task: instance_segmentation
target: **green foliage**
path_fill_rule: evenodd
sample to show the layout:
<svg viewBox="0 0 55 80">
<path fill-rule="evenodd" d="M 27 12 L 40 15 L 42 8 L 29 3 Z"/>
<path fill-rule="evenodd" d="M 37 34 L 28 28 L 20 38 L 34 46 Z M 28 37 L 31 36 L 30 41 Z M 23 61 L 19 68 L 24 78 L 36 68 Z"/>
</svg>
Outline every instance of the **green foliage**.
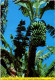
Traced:
<svg viewBox="0 0 55 80">
<path fill-rule="evenodd" d="M 21 0 L 23 1 L 19 0 L 14 0 L 14 3 L 21 6 L 21 8 L 20 9 L 25 16 L 29 16 L 31 21 L 30 28 L 29 26 L 26 34 L 26 35 L 31 37 L 28 39 L 29 41 L 29 57 L 28 61 L 29 59 L 28 66 L 27 76 L 33 76 L 34 75 L 33 72 L 34 68 L 35 56 L 36 47 L 41 46 L 45 46 L 46 36 L 46 32 L 48 28 L 47 29 L 45 23 L 38 21 L 40 22 L 35 22 L 33 21 L 37 15 L 38 18 L 40 18 L 44 15 L 43 14 L 46 10 L 53 9 L 54 5 L 54 3 L 53 5 L 54 1 L 51 1 L 47 0 L 49 1 L 45 0 L 44 1 L 42 0 L 34 0 L 33 2 L 31 1 L 25 1 Z M 43 53 L 43 51 L 39 51 L 42 52 L 38 55 L 39 57 L 39 59 L 37 56 L 37 62 L 38 62 L 37 66 L 38 66 L 37 72 L 40 72 L 36 74 L 38 75 L 35 76 L 43 76 L 44 77 L 45 76 L 44 71 L 46 70 L 42 70 L 41 63 L 42 65 L 41 61 L 39 64 L 38 59 L 42 60 L 41 59 L 43 60 L 45 57 L 45 59 L 49 57 L 49 53 L 51 52 L 49 52 L 46 54 L 42 56 L 39 56 L 39 55 Z M 42 4 L 44 4 L 45 3 L 44 7 L 42 8 L 40 8 Z M 39 8 L 39 13 L 40 13 L 38 16 L 38 10 Z M 53 31 L 51 34 L 55 35 L 54 34 Z M 30 7 L 30 2 L 32 4 Z M 34 13 L 32 13 L 30 12 L 34 11 Z M 35 50 L 31 50 L 34 49 L 33 46 L 34 48 L 35 46 Z M 29 2 L 29 6 L 28 4 Z M 35 7 L 35 11 L 34 9 Z M 29 15 L 31 14 L 31 16 Z M 40 70 L 39 68 L 40 66 Z"/>
<path fill-rule="evenodd" d="M 6 70 L 1 64 L 1 77 L 9 77 L 9 75 L 8 75 Z"/>
<path fill-rule="evenodd" d="M 39 50 L 36 54 L 36 61 L 39 60 L 43 60 L 49 58 L 50 54 L 53 54 L 53 56 L 55 52 L 54 51 L 55 47 L 51 46 L 47 46 L 43 51 Z M 48 53 L 43 54 L 45 50 L 49 50 L 49 52 L 46 52 Z M 41 56 L 40 57 L 40 55 L 41 55 Z"/>
<path fill-rule="evenodd" d="M 55 65 L 54 64 L 53 62 L 49 67 L 49 68 L 46 67 L 46 63 L 45 65 L 42 65 L 42 61 L 46 58 L 50 57 L 49 56 L 48 53 L 49 55 L 51 51 L 53 54 L 54 52 L 54 47 L 52 46 L 47 46 L 42 52 L 41 50 L 37 52 L 36 56 L 35 65 L 35 69 L 33 73 L 34 77 L 39 77 L 52 76 L 54 77 L 54 69 L 53 71 L 54 67 L 53 69 L 51 68 Z M 17 76 L 20 77 L 22 76 L 23 77 L 27 75 L 27 68 L 28 56 L 26 51 L 24 56 L 23 54 L 21 60 L 19 57 L 18 61 L 17 59 L 18 63 L 16 61 L 17 65 L 17 67 L 15 63 L 15 59 L 17 58 L 13 58 L 13 55 L 11 56 L 10 52 L 4 48 L 1 49 L 2 55 L 3 56 L 5 56 L 1 58 L 5 61 L 5 62 L 7 66 L 8 68 L 9 66 L 7 65 L 10 65 L 9 61 L 10 62 L 11 60 L 11 66 L 13 67 L 16 66 L 16 67 L 17 69 L 18 67 L 17 72 Z M 4 76 L 3 74 L 1 74 L 4 78 L 5 75 L 5 78 L 8 74 L 7 73 L 6 68 L 2 68 L 5 70 Z M 46 53 L 46 54 L 42 55 L 44 56 L 39 56 L 43 54 L 43 53 L 47 48 L 50 52 Z M 22 65 L 20 63 L 21 61 Z M 3 69 L 2 72 L 3 73 Z M 5 52 L 4 53 L 4 51 L 5 51 Z M 5 59 L 5 57 L 6 57 L 6 58 Z M 51 74 L 52 74 L 52 75 L 51 76 Z"/>
<path fill-rule="evenodd" d="M 1 57 L 9 60 L 10 63 L 12 63 L 14 58 L 13 56 L 14 55 L 10 53 L 6 48 L 2 47 L 1 48 L 1 53 L 2 53 Z M 6 61 L 5 60 L 5 62 L 6 62 Z"/>
<path fill-rule="evenodd" d="M 3 0 L 5 1 L 1 3 L 1 32 L 4 33 L 6 26 L 7 21 L 6 17 L 7 17 L 8 5 L 8 0 Z"/>
<path fill-rule="evenodd" d="M 45 0 L 44 1 L 42 0 L 38 0 L 30 1 L 26 0 L 28 1 L 18 0 L 13 0 L 15 4 L 20 5 L 22 7 L 20 9 L 24 15 L 25 16 L 29 16 L 31 21 L 32 20 L 33 20 L 35 16 L 36 18 L 36 16 L 40 18 L 41 18 L 43 14 L 46 10 L 53 9 L 54 11 L 54 1 L 51 1 L 47 0 L 49 1 Z M 44 4 L 45 3 L 44 7 L 42 8 L 39 7 Z M 38 8 L 40 13 L 38 16 L 38 10 Z M 36 8 L 36 10 L 33 9 Z M 34 14 L 34 12 L 35 12 L 35 13 Z"/>
<path fill-rule="evenodd" d="M 52 73 L 51 77 L 54 77 L 55 74 L 53 74 L 53 71 L 55 71 L 54 69 L 54 66 L 55 66 L 55 60 L 50 65 L 47 69 L 46 71 L 45 74 L 47 76 L 49 75 L 50 76 L 50 74 Z M 55 73 L 55 72 L 54 73 Z"/>
<path fill-rule="evenodd" d="M 20 5 L 21 5 L 20 9 L 25 16 L 29 16 L 31 20 L 33 20 L 33 16 L 34 12 L 32 5 L 33 7 L 33 2 L 20 0 L 14 1 L 15 4 Z"/>
<path fill-rule="evenodd" d="M 55 77 L 55 70 L 52 70 L 50 74 L 49 73 L 48 77 Z"/>
<path fill-rule="evenodd" d="M 24 26 L 21 26 L 25 24 L 25 21 L 22 21 L 21 19 L 20 24 L 19 25 L 20 27 L 17 28 L 17 32 L 19 35 L 18 35 L 19 37 L 14 39 L 11 33 L 10 37 L 14 41 L 15 39 L 18 39 L 19 40 L 20 46 L 18 45 L 19 47 L 17 47 L 17 44 L 16 44 L 16 48 L 19 48 L 20 50 L 18 52 L 20 51 L 21 52 L 22 58 L 20 58 L 20 56 L 17 56 L 17 59 L 16 56 L 15 56 L 12 54 L 12 48 L 10 48 L 9 44 L 6 41 L 3 35 L 1 32 L 1 40 L 3 45 L 4 44 L 4 47 L 1 47 L 1 53 L 2 53 L 1 57 L 4 62 L 4 63 L 2 62 L 2 66 L 4 66 L 5 69 L 6 69 L 6 73 L 8 70 L 7 70 L 9 68 L 9 66 L 11 66 L 14 67 L 16 70 L 17 71 L 17 76 L 22 76 L 23 73 L 25 77 L 25 74 L 27 73 L 27 58 L 26 57 L 27 57 L 27 52 L 26 52 L 25 45 L 26 45 L 26 42 L 24 36 L 21 34 L 21 31 L 25 31 L 25 27 Z M 11 49 L 11 52 L 6 49 L 8 47 Z M 24 66 L 26 69 L 24 70 Z M 22 45 L 24 46 L 22 47 Z M 21 46 L 21 48 L 19 48 Z M 25 66 L 24 64 L 26 64 Z M 19 75 L 18 73 L 20 73 Z M 5 76 L 4 74 L 3 76 Z M 20 39 L 22 39 L 20 40 Z M 6 45 L 8 45 L 6 46 Z M 22 48 L 22 50 L 21 49 Z M 23 57 L 25 57 L 23 58 Z M 4 64 L 6 64 L 4 65 Z M 21 67 L 21 66 L 23 66 Z M 22 40 L 22 41 L 21 41 Z M 14 45 L 14 44 L 13 44 Z M 23 51 L 22 50 L 23 50 Z M 21 51 L 22 51 L 22 52 Z M 24 55 L 23 55 L 24 54 Z M 10 73 L 10 72 L 9 72 Z"/>
<path fill-rule="evenodd" d="M 55 1 L 48 1 L 46 5 L 42 8 L 39 9 L 40 14 L 39 17 L 40 19 L 42 17 L 45 11 L 50 10 L 54 10 L 54 3 Z"/>
<path fill-rule="evenodd" d="M 46 0 L 42 1 L 44 0 L 35 0 L 33 4 L 33 8 L 35 8 L 36 9 L 35 14 L 35 16 L 38 16 L 38 11 L 39 7 L 45 3 L 46 3 Z"/>
<path fill-rule="evenodd" d="M 41 59 L 38 63 L 38 60 L 37 63 L 35 65 L 36 69 L 35 70 L 35 75 L 33 76 L 38 77 L 45 77 L 45 76 L 46 64 L 43 66 Z"/>
<path fill-rule="evenodd" d="M 4 43 L 5 48 L 9 47 L 11 53 L 12 53 L 12 49 L 6 41 L 2 33 L 1 34 L 1 41 L 3 45 Z"/>
<path fill-rule="evenodd" d="M 52 53 L 55 53 L 55 47 L 51 46 L 48 46 L 48 50 Z"/>
<path fill-rule="evenodd" d="M 25 56 L 24 54 L 20 60 L 20 62 L 23 64 L 19 67 L 21 68 L 17 70 L 17 76 L 20 77 L 26 77 L 27 73 L 27 67 L 28 57 L 27 52 L 25 52 Z"/>
<path fill-rule="evenodd" d="M 53 75 L 54 71 L 54 66 L 55 64 L 54 63 L 55 61 L 52 62 L 48 68 L 45 63 L 43 66 L 42 62 L 45 61 L 43 60 L 49 58 L 50 57 L 50 53 L 52 52 L 48 52 L 45 54 L 42 53 L 47 49 L 49 48 L 47 47 L 49 47 L 53 48 L 51 47 L 55 48 L 55 47 L 51 46 L 47 46 L 43 51 L 39 50 L 36 54 L 35 63 L 35 78 L 37 76 L 42 77 L 46 77 L 47 76 L 52 77 L 50 76 L 54 77 L 54 73 Z M 53 55 L 54 54 L 53 50 L 54 51 L 52 48 Z M 52 76 L 51 74 L 52 72 Z M 49 49 L 49 51 L 50 51 L 50 50 Z"/>
<path fill-rule="evenodd" d="M 40 46 L 44 46 L 45 45 L 46 35 L 46 26 L 44 22 L 36 21 L 36 22 L 32 20 L 34 20 L 36 16 L 40 18 L 41 18 L 43 14 L 46 10 L 53 9 L 54 3 L 53 5 L 54 0 L 53 2 L 51 1 L 43 0 L 45 1 L 41 0 L 35 0 L 32 2 L 31 0 L 29 1 L 30 0 L 25 1 L 21 0 L 14 0 L 14 3 L 21 6 L 20 9 L 22 12 L 24 16 L 29 16 L 31 21 L 31 23 L 28 29 L 27 30 L 26 35 L 22 35 L 24 34 L 21 32 L 26 31 L 25 27 L 24 24 L 25 26 L 25 21 L 22 21 L 21 19 L 20 23 L 17 28 L 17 34 L 15 38 L 14 39 L 11 33 L 10 37 L 13 41 L 15 47 L 16 47 L 14 51 L 15 55 L 12 54 L 12 49 L 6 41 L 2 33 L 4 32 L 4 25 L 6 24 L 7 20 L 6 20 L 8 8 L 8 0 L 3 0 L 5 1 L 1 4 L 2 8 L 2 22 L 1 26 L 2 24 L 2 28 L 1 39 L 3 45 L 4 43 L 4 47 L 1 47 L 2 56 L 1 57 L 3 62 L 2 65 L 2 75 L 1 73 L 2 77 L 6 76 L 4 77 L 10 76 L 6 73 L 8 72 L 7 70 L 9 67 L 10 66 L 14 67 L 16 71 L 18 77 L 23 77 L 25 76 L 26 78 L 27 72 L 27 65 L 29 62 L 28 69 L 29 67 L 29 72 L 33 72 L 30 74 L 33 74 L 34 77 L 43 77 L 50 76 L 54 76 L 54 60 L 47 69 L 46 64 L 44 66 L 42 63 L 44 60 L 45 59 L 49 58 L 50 54 L 50 53 L 54 54 L 54 49 L 55 47 L 51 46 L 49 46 L 43 50 L 43 51 L 39 50 L 36 55 L 36 59 L 35 60 L 35 55 L 36 47 Z M 47 28 L 52 36 L 54 33 L 54 31 L 53 26 L 52 28 L 49 24 L 47 27 Z M 28 57 L 26 49 L 27 43 L 26 41 L 28 40 L 31 44 L 31 46 L 29 43 L 29 50 L 30 48 L 29 53 L 30 54 Z M 44 50 L 45 50 L 48 49 L 49 51 L 48 53 L 44 54 L 43 54 Z M 39 7 L 43 4 L 46 3 L 46 5 L 42 8 Z M 9 47 L 10 51 L 10 52 L 5 48 Z M 38 16 L 38 8 L 40 13 Z M 27 36 L 28 34 L 30 37 L 29 39 Z M 36 8 L 36 10 L 33 9 Z M 35 68 L 32 67 L 36 66 L 35 67 Z M 35 66 L 34 64 L 35 61 Z"/>
</svg>

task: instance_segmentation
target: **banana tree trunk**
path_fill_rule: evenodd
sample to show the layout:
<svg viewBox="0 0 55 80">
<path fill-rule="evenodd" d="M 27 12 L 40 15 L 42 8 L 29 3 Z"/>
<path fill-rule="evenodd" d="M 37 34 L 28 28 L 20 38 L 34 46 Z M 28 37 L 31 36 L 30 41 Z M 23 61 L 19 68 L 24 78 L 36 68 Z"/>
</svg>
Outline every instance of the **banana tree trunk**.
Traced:
<svg viewBox="0 0 55 80">
<path fill-rule="evenodd" d="M 36 46 L 34 46 L 33 47 L 32 42 L 29 47 L 29 56 L 28 60 L 27 73 L 27 77 L 33 77 L 34 68 L 35 62 L 36 49 Z"/>
</svg>

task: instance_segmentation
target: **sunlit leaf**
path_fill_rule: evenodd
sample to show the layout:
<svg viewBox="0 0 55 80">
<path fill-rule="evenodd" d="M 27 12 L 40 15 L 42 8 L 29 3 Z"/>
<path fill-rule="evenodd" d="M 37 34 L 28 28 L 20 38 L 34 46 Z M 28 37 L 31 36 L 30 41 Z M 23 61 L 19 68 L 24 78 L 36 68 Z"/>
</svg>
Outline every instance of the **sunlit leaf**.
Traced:
<svg viewBox="0 0 55 80">
<path fill-rule="evenodd" d="M 54 70 L 55 60 L 49 65 L 50 66 L 46 69 L 45 74 L 47 77 L 51 72 L 52 71 Z"/>
<path fill-rule="evenodd" d="M 9 48 L 12 54 L 12 49 L 6 41 L 2 33 L 1 34 L 1 39 L 2 45 L 3 43 L 6 48 L 9 47 Z"/>
<path fill-rule="evenodd" d="M 55 47 L 51 46 L 48 46 L 48 49 L 50 52 L 55 54 Z"/>
<path fill-rule="evenodd" d="M 43 0 L 45 1 L 38 1 L 38 0 L 34 2 L 33 6 L 34 8 L 38 8 L 47 1 Z"/>
</svg>

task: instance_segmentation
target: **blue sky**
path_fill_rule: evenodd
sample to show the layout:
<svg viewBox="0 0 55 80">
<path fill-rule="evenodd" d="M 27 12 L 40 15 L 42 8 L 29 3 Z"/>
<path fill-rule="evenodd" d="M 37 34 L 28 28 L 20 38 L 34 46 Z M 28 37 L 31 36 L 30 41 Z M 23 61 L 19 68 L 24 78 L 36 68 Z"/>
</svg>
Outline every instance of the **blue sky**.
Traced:
<svg viewBox="0 0 55 80">
<path fill-rule="evenodd" d="M 25 20 L 26 24 L 25 25 L 26 29 L 30 23 L 30 21 L 29 17 L 24 17 L 24 16 L 20 10 L 18 10 L 20 6 L 15 5 L 12 1 L 13 0 L 9 0 L 9 5 L 7 17 L 8 22 L 7 23 L 7 27 L 5 31 L 4 36 L 6 40 L 10 45 L 12 48 L 12 43 L 10 38 L 10 34 L 12 34 L 15 38 L 16 33 L 16 29 L 21 19 L 24 20 Z M 46 23 L 47 24 L 51 24 L 49 25 L 54 26 L 54 10 L 49 10 L 47 11 L 46 11 L 42 17 L 42 21 L 43 19 Z M 47 45 L 54 46 L 54 40 L 47 31 L 46 36 L 47 36 L 46 39 L 46 46 L 42 47 L 38 47 L 36 52 L 39 50 L 43 50 Z M 43 61 L 43 65 L 45 63 L 47 63 L 47 67 L 53 60 L 54 58 L 53 54 L 51 57 L 44 62 Z M 49 51 L 45 51 L 45 53 L 47 52 Z M 49 62 L 49 63 L 48 64 L 48 62 Z"/>
</svg>

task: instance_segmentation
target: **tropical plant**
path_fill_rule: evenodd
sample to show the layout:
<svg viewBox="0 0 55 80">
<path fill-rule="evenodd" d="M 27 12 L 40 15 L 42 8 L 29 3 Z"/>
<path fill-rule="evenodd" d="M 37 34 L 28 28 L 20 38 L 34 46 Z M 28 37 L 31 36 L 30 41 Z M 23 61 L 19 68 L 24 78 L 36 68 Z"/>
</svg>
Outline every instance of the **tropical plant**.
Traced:
<svg viewBox="0 0 55 80">
<path fill-rule="evenodd" d="M 8 70 L 7 72 L 8 69 L 7 64 L 8 64 L 12 61 L 8 61 L 11 59 L 10 54 L 11 52 L 12 54 L 12 50 L 8 43 L 6 41 L 3 35 L 3 34 L 5 31 L 7 19 L 6 20 L 8 8 L 8 0 L 4 0 L 0 5 L 1 5 L 1 33 L 0 31 L 1 41 L 3 46 L 1 46 L 1 57 L 0 55 L 1 59 L 0 57 L 1 61 L 1 72 L 2 76 L 1 74 L 2 78 L 4 76 L 8 77 L 6 76 L 10 76 L 7 74 Z M 9 51 L 5 48 L 9 47 L 10 51 Z M 4 46 L 6 47 L 3 47 Z M 3 72 L 3 70 L 4 70 L 4 71 Z"/>
<path fill-rule="evenodd" d="M 9 75 L 8 75 L 6 70 L 1 64 L 1 77 L 9 77 Z"/>
<path fill-rule="evenodd" d="M 20 10 L 22 11 L 23 15 L 28 16 L 29 16 L 29 17 L 31 21 L 31 22 L 27 29 L 26 35 L 23 35 L 22 32 L 25 31 L 26 31 L 25 26 L 22 25 L 25 25 L 25 21 L 22 21 L 21 19 L 20 23 L 17 28 L 17 34 L 15 38 L 14 38 L 11 33 L 10 38 L 12 39 L 14 47 L 15 47 L 14 50 L 14 54 L 13 56 L 12 49 L 8 43 L 6 41 L 2 33 L 5 31 L 3 31 L 4 27 L 4 23 L 2 23 L 3 27 L 2 28 L 1 39 L 2 43 L 4 46 L 5 47 L 1 47 L 1 56 L 2 72 L 3 76 L 5 75 L 6 77 L 10 75 L 10 68 L 8 67 L 12 67 L 11 66 L 15 68 L 17 76 L 19 77 L 23 76 L 22 77 L 30 76 L 34 77 L 32 76 L 39 77 L 54 76 L 54 61 L 51 63 L 49 67 L 46 67 L 46 63 L 45 65 L 42 64 L 43 60 L 48 58 L 50 54 L 50 53 L 54 54 L 54 49 L 55 47 L 51 46 L 47 46 L 43 51 L 39 50 L 36 54 L 36 47 L 41 46 L 45 46 L 46 40 L 45 42 L 46 37 L 46 33 L 47 29 L 50 33 L 50 35 L 54 37 L 53 34 L 54 36 L 54 27 L 49 25 L 45 25 L 47 24 L 42 20 L 38 21 L 37 18 L 41 18 L 43 14 L 46 10 L 53 9 L 54 9 L 54 1 L 40 0 L 33 0 L 35 1 L 29 0 L 25 0 L 27 1 L 21 0 L 13 0 L 15 4 L 20 5 L 21 5 Z M 26 46 L 29 46 L 29 57 L 26 50 Z M 8 7 L 7 3 L 8 5 L 8 0 L 3 0 L 5 1 L 2 3 L 3 6 L 3 3 L 5 2 L 6 6 Z M 43 55 L 44 50 L 45 50 L 48 49 L 49 51 L 49 52 Z M 45 3 L 45 4 L 43 8 L 39 7 L 43 4 Z M 9 52 L 6 48 L 8 47 L 10 50 Z M 39 8 L 39 13 L 41 14 L 38 14 L 38 10 Z M 6 8 L 5 12 L 8 9 Z M 4 17 L 2 13 L 2 17 L 3 16 L 2 18 Z M 5 74 L 3 71 L 4 68 Z M 26 41 L 28 42 L 30 43 L 26 43 Z M 5 8 L 3 8 L 1 9 L 5 9 Z M 28 67 L 27 65 L 28 63 Z"/>
<path fill-rule="evenodd" d="M 11 66 L 13 68 L 16 70 L 16 74 L 17 74 L 17 76 L 21 77 L 21 76 L 25 76 L 27 72 L 27 60 L 28 60 L 27 51 L 25 50 L 24 55 L 23 52 L 21 54 L 23 54 L 21 59 L 19 55 L 18 56 L 13 55 L 13 53 L 11 53 L 12 52 L 12 48 L 8 44 L 5 39 L 4 36 L 3 37 L 1 40 L 3 42 L 3 44 L 6 44 L 6 45 L 4 45 L 4 47 L 3 46 L 1 46 L 1 68 L 3 68 L 1 69 L 2 71 L 1 75 L 3 77 L 11 76 L 11 74 L 10 74 L 10 69 L 9 69 Z M 8 47 L 11 49 L 10 51 L 6 49 Z M 13 38 L 13 43 L 14 43 L 15 39 Z M 3 69 L 4 69 L 5 72 L 3 73 Z M 24 44 L 25 42 L 23 42 L 23 44 L 26 45 Z M 12 36 L 10 35 L 10 37 Z M 17 40 L 19 40 L 17 39 Z M 17 54 L 16 52 L 15 52 Z M 3 34 L 2 34 L 3 35 Z M 14 44 L 13 44 L 14 45 Z M 6 45 L 7 45 L 7 46 Z M 15 46 L 16 47 L 16 46 Z M 18 47 L 17 47 L 18 48 Z M 24 47 L 23 47 L 24 48 Z M 3 74 L 2 73 L 3 73 Z"/>
<path fill-rule="evenodd" d="M 8 43 L 6 41 L 2 33 L 1 34 L 1 40 L 2 44 L 1 49 L 1 65 L 3 66 L 2 69 L 4 66 L 6 73 L 10 74 L 7 72 L 9 72 L 8 69 L 11 65 L 12 62 L 13 64 L 13 61 L 14 57 L 12 53 L 12 49 Z M 6 49 L 7 47 L 11 50 L 10 51 Z M 5 74 L 4 73 L 4 75 L 5 75 Z"/>
<path fill-rule="evenodd" d="M 3 70 L 2 70 L 2 73 L 1 72 L 2 76 L 7 76 L 8 75 L 9 76 L 10 75 L 8 70 L 10 66 L 15 67 L 16 66 L 16 68 L 18 68 L 18 70 L 16 72 L 17 72 L 17 76 L 20 76 L 21 77 L 21 76 L 26 76 L 27 73 L 27 62 L 28 62 L 28 55 L 27 55 L 27 52 L 25 51 L 25 54 L 24 55 L 23 54 L 21 59 L 18 59 L 18 61 L 16 62 L 17 63 L 17 67 L 15 63 L 15 59 L 16 59 L 16 57 L 14 57 L 14 55 L 11 54 L 11 49 L 10 52 L 6 49 L 6 46 L 4 45 L 5 47 L 1 47 L 1 52 L 2 54 L 1 54 L 1 65 L 2 65 L 2 69 L 4 69 L 5 71 L 4 75 L 2 74 L 3 73 Z M 42 63 L 44 59 L 46 59 L 49 58 L 51 52 L 51 54 L 54 54 L 55 51 L 54 51 L 55 49 L 54 49 L 55 47 L 52 46 L 48 46 L 43 51 L 40 50 L 37 52 L 37 54 L 36 54 L 36 58 L 35 58 L 35 68 L 33 74 L 34 76 L 44 76 L 45 77 L 45 76 L 50 76 L 50 75 L 53 76 L 55 75 L 53 74 L 54 73 L 54 60 L 48 68 L 46 68 L 46 64 L 43 66 L 43 64 Z M 3 45 L 5 43 L 5 44 L 8 44 L 5 39 L 4 36 L 3 36 L 3 38 L 1 39 L 3 43 Z M 49 52 L 43 55 L 42 55 L 45 50 L 48 49 L 49 51 Z M 10 36 L 13 39 L 13 36 L 12 35 Z M 7 47 L 11 48 L 7 45 Z M 22 65 L 19 64 L 22 63 Z M 42 56 L 40 56 L 41 54 Z M 42 72 L 44 72 L 43 74 Z M 19 69 L 21 69 L 19 70 Z M 52 73 L 52 75 L 51 74 Z M 3 35 L 3 34 L 2 34 Z M 17 62 L 18 62 L 18 63 Z M 22 67 L 21 66 L 22 66 Z M 21 67 L 21 68 L 20 67 Z M 53 73 L 52 72 L 53 72 Z M 8 74 L 7 74 L 8 73 Z M 9 74 L 9 75 L 8 74 Z"/>
<path fill-rule="evenodd" d="M 45 41 L 46 43 L 45 39 L 46 41 L 46 30 L 49 30 L 50 34 L 53 35 L 52 29 L 54 32 L 54 27 L 51 26 L 51 28 L 49 24 L 48 27 L 45 22 L 42 20 L 38 21 L 38 18 L 40 18 L 40 20 L 46 10 L 50 10 L 48 9 L 54 10 L 54 1 L 44 0 L 45 1 L 41 0 L 33 0 L 35 1 L 29 0 L 24 1 L 26 0 L 13 0 L 15 4 L 22 6 L 20 8 L 20 9 L 22 12 L 24 16 L 29 16 L 29 17 L 31 21 L 30 26 L 28 30 L 32 32 L 30 33 L 29 46 L 29 56 L 28 63 L 27 76 L 33 77 L 33 73 L 35 60 L 36 51 L 36 47 L 41 46 L 45 46 Z M 43 5 L 44 3 L 44 7 L 42 8 L 41 9 L 41 5 Z M 38 10 L 39 8 L 39 12 L 38 14 Z M 29 35 L 28 33 L 27 35 Z"/>
<path fill-rule="evenodd" d="M 44 66 L 42 63 L 44 59 L 49 58 L 50 53 L 54 54 L 54 47 L 52 46 L 47 46 L 43 51 L 39 50 L 36 55 L 35 62 L 35 69 L 33 73 L 33 74 L 35 77 L 38 76 L 40 77 L 41 75 L 41 77 L 50 76 L 50 75 L 53 76 L 54 78 L 54 73 L 53 75 L 54 71 L 54 60 L 49 67 L 46 67 L 46 63 Z M 12 67 L 16 66 L 15 61 L 16 58 L 12 55 L 11 57 L 11 54 L 7 49 L 2 47 L 1 50 L 2 55 L 1 58 L 1 66 L 2 70 L 1 68 L 2 73 L 1 71 L 1 76 L 4 77 L 10 76 L 9 67 L 11 66 Z M 16 72 L 18 77 L 19 77 L 23 76 L 22 77 L 26 76 L 27 72 L 27 67 L 28 57 L 27 52 L 25 52 L 25 56 L 24 54 L 18 63 L 17 65 L 18 67 L 15 67 L 21 70 L 17 70 Z M 46 53 L 47 54 L 42 55 L 43 53 L 47 48 L 50 52 Z M 20 64 L 20 62 L 23 64 L 18 66 L 18 64 Z M 2 71 L 5 70 L 5 72 Z M 51 72 L 53 74 L 51 75 Z M 21 69 L 19 68 L 21 67 Z M 43 56 L 40 56 L 41 55 Z M 20 67 L 19 67 L 19 66 L 20 66 Z"/>
<path fill-rule="evenodd" d="M 8 5 L 8 0 L 4 0 L 1 4 L 1 33 L 0 31 L 1 40 L 2 44 L 1 42 L 1 76 L 4 77 L 5 76 L 6 77 L 10 75 L 9 68 L 11 66 L 11 62 L 12 64 L 13 62 L 14 57 L 12 53 L 12 49 L 5 39 L 3 35 L 5 31 L 7 24 L 7 19 Z M 9 50 L 6 49 L 9 48 Z M 4 71 L 3 72 L 3 70 L 4 70 Z"/>
<path fill-rule="evenodd" d="M 20 66 L 24 67 L 21 65 L 23 65 L 23 61 L 22 63 L 23 57 L 25 58 L 26 47 L 27 43 L 25 39 L 25 35 L 23 35 L 24 33 L 22 32 L 26 30 L 24 24 L 25 26 L 25 21 L 23 21 L 21 20 L 19 25 L 18 26 L 16 31 L 17 33 L 16 37 L 14 39 L 14 41 L 13 41 L 16 48 L 14 51 L 15 52 L 14 55 L 16 59 L 15 62 L 15 66 L 14 66 L 16 70 L 17 71 L 21 73 L 22 73 L 22 70 Z M 17 65 L 19 60 L 19 63 L 20 61 L 19 65 Z M 25 60 L 24 59 L 24 61 L 25 61 Z M 23 68 L 23 70 L 24 70 L 24 69 Z"/>
<path fill-rule="evenodd" d="M 45 63 L 43 66 L 42 62 L 46 59 L 50 57 L 50 55 L 54 54 L 52 55 L 54 55 L 55 50 L 54 52 L 55 47 L 51 46 L 47 46 L 43 51 L 39 50 L 36 55 L 35 62 L 35 72 L 33 72 L 35 77 L 37 76 L 38 77 L 44 77 L 48 76 L 53 72 L 54 74 L 54 63 L 55 61 L 53 61 L 47 68 L 47 65 Z M 50 51 L 48 52 L 44 54 L 43 54 L 45 50 L 49 49 L 48 50 Z M 54 77 L 54 75 L 51 76 Z"/>
</svg>

